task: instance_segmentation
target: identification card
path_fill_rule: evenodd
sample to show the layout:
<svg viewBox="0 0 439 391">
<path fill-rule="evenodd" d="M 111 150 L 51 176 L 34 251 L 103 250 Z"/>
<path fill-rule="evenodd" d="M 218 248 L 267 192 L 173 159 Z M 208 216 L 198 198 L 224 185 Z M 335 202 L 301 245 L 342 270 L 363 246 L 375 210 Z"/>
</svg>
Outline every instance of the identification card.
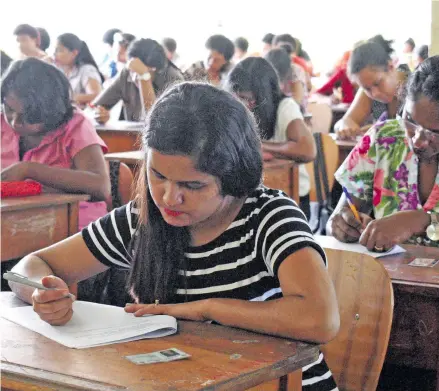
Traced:
<svg viewBox="0 0 439 391">
<path fill-rule="evenodd" d="M 416 258 L 408 264 L 409 266 L 422 267 L 434 267 L 439 261 L 439 260 L 435 259 L 420 258 Z"/>
<path fill-rule="evenodd" d="M 159 363 L 168 362 L 185 359 L 191 357 L 190 355 L 178 349 L 174 348 L 170 348 L 170 349 L 149 353 L 127 356 L 125 358 L 137 365 Z"/>
</svg>

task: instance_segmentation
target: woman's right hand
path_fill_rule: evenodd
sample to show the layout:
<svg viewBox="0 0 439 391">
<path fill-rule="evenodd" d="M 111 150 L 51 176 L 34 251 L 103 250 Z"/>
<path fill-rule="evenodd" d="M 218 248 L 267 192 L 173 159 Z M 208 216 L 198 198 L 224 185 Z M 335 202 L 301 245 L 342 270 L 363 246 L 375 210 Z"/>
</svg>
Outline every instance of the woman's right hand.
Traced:
<svg viewBox="0 0 439 391">
<path fill-rule="evenodd" d="M 33 308 L 35 312 L 39 315 L 42 320 L 54 326 L 58 326 L 66 324 L 71 318 L 73 314 L 72 306 L 74 299 L 68 296 L 69 292 L 67 284 L 60 278 L 53 276 L 47 276 L 41 279 L 41 284 L 48 288 L 58 288 L 55 290 L 48 290 L 48 291 L 37 289 L 36 288 L 32 296 Z"/>
<path fill-rule="evenodd" d="M 331 217 L 330 224 L 332 235 L 337 239 L 342 242 L 350 243 L 354 242 L 358 242 L 359 238 L 366 227 L 373 219 L 368 215 L 363 213 L 359 213 L 359 215 L 361 222 L 356 219 L 350 208 L 347 206 L 342 208 L 339 212 Z"/>
<path fill-rule="evenodd" d="M 335 124 L 334 128 L 338 139 L 343 140 L 355 139 L 357 135 L 359 135 L 361 131 L 359 125 L 351 119 L 349 118 L 342 118 Z"/>
<path fill-rule="evenodd" d="M 110 111 L 106 109 L 102 106 L 97 106 L 94 113 L 94 117 L 97 122 L 101 124 L 104 124 L 109 121 L 110 117 Z"/>
</svg>

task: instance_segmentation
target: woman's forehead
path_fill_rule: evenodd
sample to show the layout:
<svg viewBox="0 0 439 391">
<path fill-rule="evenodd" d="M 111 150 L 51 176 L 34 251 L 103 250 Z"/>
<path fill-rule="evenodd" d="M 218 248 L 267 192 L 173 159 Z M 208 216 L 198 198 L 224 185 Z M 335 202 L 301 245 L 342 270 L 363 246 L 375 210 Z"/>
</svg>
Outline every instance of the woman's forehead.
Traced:
<svg viewBox="0 0 439 391">
<path fill-rule="evenodd" d="M 437 101 L 431 100 L 424 96 L 422 96 L 415 100 L 407 99 L 405 105 L 405 111 L 411 116 L 414 121 L 423 127 L 431 130 L 435 130 L 439 131 L 439 102 Z"/>
<path fill-rule="evenodd" d="M 213 176 L 198 170 L 192 157 L 184 155 L 174 155 L 161 153 L 151 148 L 148 152 L 147 161 L 148 168 L 151 168 L 157 171 L 161 174 L 169 179 L 177 181 L 203 181 L 214 180 Z"/>
</svg>

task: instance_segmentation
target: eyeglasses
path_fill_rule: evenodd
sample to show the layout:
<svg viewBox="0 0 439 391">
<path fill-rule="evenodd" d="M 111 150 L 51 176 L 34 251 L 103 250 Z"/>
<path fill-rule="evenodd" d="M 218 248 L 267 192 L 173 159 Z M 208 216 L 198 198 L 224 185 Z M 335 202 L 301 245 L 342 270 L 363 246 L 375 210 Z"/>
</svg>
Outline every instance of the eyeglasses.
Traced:
<svg viewBox="0 0 439 391">
<path fill-rule="evenodd" d="M 400 118 L 402 126 L 406 129 L 409 134 L 414 134 L 417 132 L 423 132 L 428 139 L 434 139 L 432 138 L 438 139 L 439 137 L 439 133 L 436 131 L 431 130 L 424 127 L 414 122 L 411 118 L 409 114 L 404 110 L 402 117 Z"/>
<path fill-rule="evenodd" d="M 404 111 L 402 118 L 400 116 L 400 122 L 401 126 L 405 129 L 410 140 L 411 145 L 414 141 L 413 138 L 416 134 L 418 139 L 417 143 L 421 141 L 428 144 L 435 144 L 439 143 L 439 132 L 429 130 L 418 124 L 413 122 L 409 114 Z M 413 149 L 414 147 L 415 153 L 418 148 L 413 144 Z"/>
</svg>

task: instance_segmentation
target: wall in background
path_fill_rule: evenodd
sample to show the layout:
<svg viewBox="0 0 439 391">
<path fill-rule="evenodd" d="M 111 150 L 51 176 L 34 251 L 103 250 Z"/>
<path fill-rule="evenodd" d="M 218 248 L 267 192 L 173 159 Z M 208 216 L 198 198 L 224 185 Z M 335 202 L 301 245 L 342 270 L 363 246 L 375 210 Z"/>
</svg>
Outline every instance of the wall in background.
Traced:
<svg viewBox="0 0 439 391">
<path fill-rule="evenodd" d="M 208 36 L 215 33 L 221 33 L 232 39 L 242 35 L 250 41 L 252 51 L 259 51 L 262 36 L 267 32 L 278 33 L 288 32 L 300 39 L 318 69 L 327 69 L 342 53 L 356 42 L 380 33 L 389 39 L 395 39 L 395 48 L 398 52 L 407 38 L 412 37 L 418 44 L 431 44 L 431 16 L 432 0 L 420 0 L 405 2 L 398 0 L 331 0 L 277 0 L 262 3 L 246 0 L 223 0 L 207 7 L 205 0 L 171 0 L 154 2 L 133 0 L 128 2 L 118 2 L 111 0 L 75 0 L 62 6 L 69 11 L 61 11 L 61 1 L 41 0 L 22 0 L 18 2 L 5 2 L 2 6 L 2 20 L 0 26 L 0 47 L 9 53 L 15 54 L 16 47 L 12 33 L 15 26 L 24 23 L 45 27 L 54 41 L 57 35 L 67 32 L 75 33 L 87 42 L 98 60 L 104 54 L 101 38 L 106 29 L 116 27 L 141 37 L 160 39 L 165 36 L 175 37 L 178 43 L 178 50 L 188 62 L 204 58 L 204 44 Z"/>
</svg>

